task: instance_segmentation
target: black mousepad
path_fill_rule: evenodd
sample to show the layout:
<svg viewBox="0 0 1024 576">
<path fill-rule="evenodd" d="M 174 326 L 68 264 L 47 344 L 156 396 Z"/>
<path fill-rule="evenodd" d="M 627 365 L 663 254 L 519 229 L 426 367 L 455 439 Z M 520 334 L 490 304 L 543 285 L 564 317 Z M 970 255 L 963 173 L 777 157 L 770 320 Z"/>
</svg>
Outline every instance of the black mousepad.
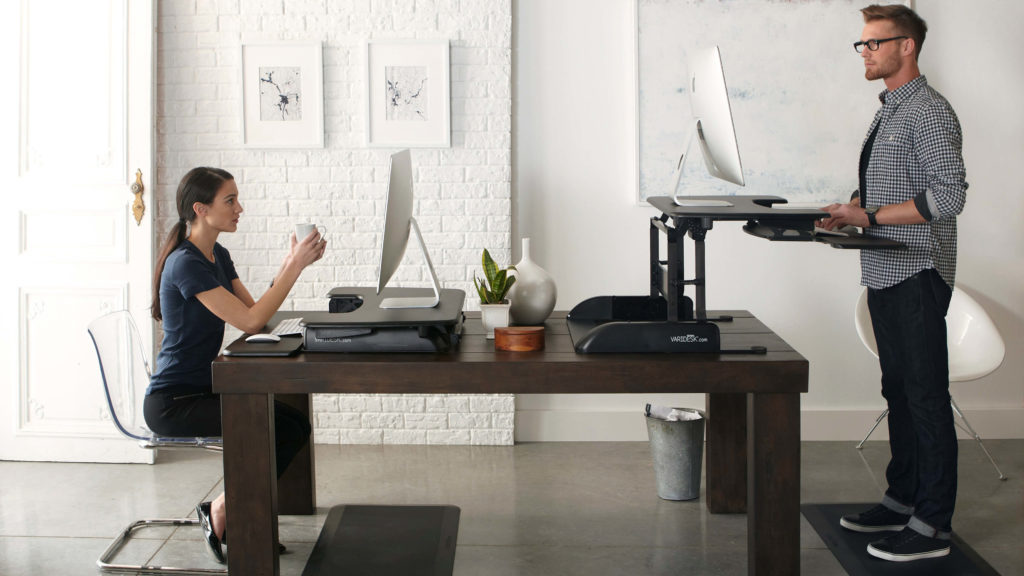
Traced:
<svg viewBox="0 0 1024 576">
<path fill-rule="evenodd" d="M 889 575 L 912 576 L 1000 576 L 996 570 L 953 532 L 950 554 L 944 557 L 918 560 L 907 562 L 892 562 L 873 557 L 867 551 L 868 544 L 883 538 L 892 532 L 868 533 L 859 533 L 842 528 L 839 523 L 841 517 L 848 514 L 855 514 L 873 507 L 876 503 L 843 503 L 839 504 L 802 504 L 801 512 L 850 576 L 885 576 Z"/>
<path fill-rule="evenodd" d="M 279 342 L 246 342 L 244 334 L 222 351 L 225 356 L 258 356 L 262 357 L 285 356 L 290 356 L 296 353 L 301 349 L 303 342 L 302 336 L 282 336 Z"/>
</svg>

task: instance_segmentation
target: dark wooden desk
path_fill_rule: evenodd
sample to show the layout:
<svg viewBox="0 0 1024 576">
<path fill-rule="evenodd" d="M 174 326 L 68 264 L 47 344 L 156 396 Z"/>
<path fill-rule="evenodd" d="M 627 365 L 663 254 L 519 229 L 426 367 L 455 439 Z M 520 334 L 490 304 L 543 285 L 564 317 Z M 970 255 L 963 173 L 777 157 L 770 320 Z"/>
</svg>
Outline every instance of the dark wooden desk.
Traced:
<svg viewBox="0 0 1024 576">
<path fill-rule="evenodd" d="M 225 485 L 231 541 L 228 551 L 231 573 L 249 576 L 279 575 L 277 514 L 312 514 L 315 510 L 315 479 L 312 446 L 295 460 L 280 482 L 275 478 L 272 404 L 275 396 L 309 412 L 311 393 L 497 394 L 584 393 L 705 393 L 708 415 L 706 434 L 706 504 L 712 513 L 748 513 L 748 574 L 799 574 L 800 394 L 808 390 L 808 361 L 747 311 L 720 311 L 735 316 L 735 322 L 721 324 L 723 347 L 765 345 L 767 355 L 694 355 L 578 355 L 573 351 L 562 312 L 547 321 L 546 350 L 532 353 L 496 352 L 484 337 L 478 314 L 470 313 L 460 350 L 453 354 L 304 354 L 291 358 L 220 357 L 213 363 L 213 389 L 222 395 Z"/>
</svg>

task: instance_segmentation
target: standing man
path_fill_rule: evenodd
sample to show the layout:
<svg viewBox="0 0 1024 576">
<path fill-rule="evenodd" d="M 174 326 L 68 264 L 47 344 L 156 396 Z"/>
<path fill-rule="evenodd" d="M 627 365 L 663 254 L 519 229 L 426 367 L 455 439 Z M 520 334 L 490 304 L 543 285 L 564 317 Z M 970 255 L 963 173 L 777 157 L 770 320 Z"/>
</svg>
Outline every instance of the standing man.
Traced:
<svg viewBox="0 0 1024 576">
<path fill-rule="evenodd" d="M 869 308 L 877 344 L 882 377 L 882 394 L 888 402 L 891 458 L 886 471 L 888 487 L 880 504 L 860 514 L 842 517 L 841 526 L 857 532 L 894 532 L 867 546 L 870 555 L 890 561 L 907 561 L 948 555 L 957 481 L 957 443 L 949 394 L 945 315 L 951 298 L 956 266 L 956 216 L 964 208 L 967 186 L 961 152 L 962 136 L 957 116 L 946 99 L 930 87 L 919 71 L 917 60 L 926 35 L 926 24 L 913 10 L 901 5 L 870 6 L 862 9 L 865 25 L 860 39 L 853 47 L 862 55 L 867 80 L 883 79 L 886 87 L 860 156 L 860 188 L 848 204 L 834 204 L 823 209 L 831 215 L 821 223 L 827 229 L 848 225 L 863 227 L 865 236 L 893 239 L 906 245 L 907 250 L 865 250 L 861 251 L 862 284 L 867 286 Z"/>
</svg>

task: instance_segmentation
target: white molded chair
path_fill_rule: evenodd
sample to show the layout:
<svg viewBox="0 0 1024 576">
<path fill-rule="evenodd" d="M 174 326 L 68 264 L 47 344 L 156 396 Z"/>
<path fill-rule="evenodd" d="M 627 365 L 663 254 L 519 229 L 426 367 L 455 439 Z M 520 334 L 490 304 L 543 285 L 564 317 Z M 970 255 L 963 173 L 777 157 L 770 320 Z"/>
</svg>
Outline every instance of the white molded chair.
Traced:
<svg viewBox="0 0 1024 576">
<path fill-rule="evenodd" d="M 115 426 L 124 436 L 137 441 L 140 447 L 147 449 L 166 448 L 196 448 L 215 451 L 222 451 L 221 439 L 193 437 L 177 438 L 158 436 L 145 428 L 142 407 L 144 385 L 148 385 L 150 374 L 149 366 L 136 325 L 128 311 L 117 311 L 100 317 L 89 324 L 88 331 L 96 351 L 108 410 Z M 101 571 L 119 573 L 220 575 L 227 574 L 227 569 L 201 569 L 140 565 L 115 564 L 112 559 L 137 529 L 161 526 L 201 526 L 197 518 L 138 520 L 126 527 L 95 562 Z"/>
<path fill-rule="evenodd" d="M 976 380 L 989 374 L 1001 366 L 1005 353 L 1005 345 L 997 328 L 980 304 L 964 291 L 954 288 L 946 318 L 949 376 L 950 383 Z M 865 347 L 877 358 L 878 352 L 867 302 L 867 289 L 861 292 L 855 311 L 855 323 L 858 334 Z M 955 415 L 954 423 L 975 439 L 996 470 L 1001 481 L 1006 478 L 956 403 L 951 394 L 951 405 Z M 866 436 L 856 447 L 860 449 L 889 412 L 887 408 L 880 415 Z"/>
</svg>

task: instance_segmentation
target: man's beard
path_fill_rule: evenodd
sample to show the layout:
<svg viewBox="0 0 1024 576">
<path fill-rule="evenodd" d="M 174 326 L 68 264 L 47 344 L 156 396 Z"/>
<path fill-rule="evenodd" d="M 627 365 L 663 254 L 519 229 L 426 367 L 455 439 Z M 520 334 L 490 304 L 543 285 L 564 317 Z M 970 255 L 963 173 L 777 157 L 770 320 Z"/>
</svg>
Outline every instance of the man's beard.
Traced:
<svg viewBox="0 0 1024 576">
<path fill-rule="evenodd" d="M 884 60 L 874 60 L 874 67 L 869 67 L 865 69 L 865 79 L 870 80 L 883 79 L 892 75 L 899 71 L 900 67 L 900 60 L 897 54 L 893 54 Z"/>
</svg>

